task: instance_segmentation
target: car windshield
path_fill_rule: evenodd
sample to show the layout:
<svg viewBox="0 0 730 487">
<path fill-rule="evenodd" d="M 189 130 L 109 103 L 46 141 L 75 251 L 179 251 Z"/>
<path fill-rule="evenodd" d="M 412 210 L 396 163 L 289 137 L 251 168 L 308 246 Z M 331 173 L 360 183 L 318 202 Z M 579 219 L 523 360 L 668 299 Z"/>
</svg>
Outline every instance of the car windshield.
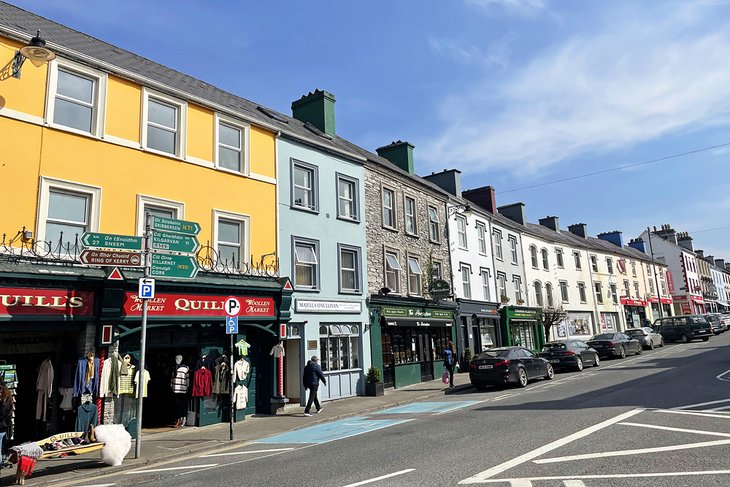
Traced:
<svg viewBox="0 0 730 487">
<path fill-rule="evenodd" d="M 614 334 L 597 334 L 599 335 L 595 335 L 590 339 L 593 340 L 611 340 L 614 338 Z"/>
<path fill-rule="evenodd" d="M 542 349 L 543 352 L 548 352 L 558 350 L 562 350 L 566 349 L 566 344 L 562 343 L 546 343 Z"/>
<path fill-rule="evenodd" d="M 707 322 L 704 317 L 692 316 L 694 317 L 690 317 L 691 322 L 695 324 L 707 324 Z"/>
<path fill-rule="evenodd" d="M 507 349 L 494 349 L 481 353 L 478 358 L 501 358 L 505 357 L 509 354 L 509 350 Z"/>
<path fill-rule="evenodd" d="M 630 329 L 625 331 L 625 334 L 632 336 L 635 335 L 643 335 L 644 333 L 644 331 L 643 330 L 635 329 Z"/>
</svg>

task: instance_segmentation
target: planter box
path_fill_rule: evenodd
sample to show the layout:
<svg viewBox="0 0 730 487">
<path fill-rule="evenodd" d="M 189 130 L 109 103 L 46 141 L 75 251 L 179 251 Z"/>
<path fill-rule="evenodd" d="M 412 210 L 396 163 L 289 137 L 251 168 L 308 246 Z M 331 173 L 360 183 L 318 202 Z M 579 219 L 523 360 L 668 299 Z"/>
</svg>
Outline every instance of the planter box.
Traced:
<svg viewBox="0 0 730 487">
<path fill-rule="evenodd" d="M 366 387 L 365 391 L 367 396 L 384 396 L 384 384 L 381 382 L 378 383 L 366 383 Z"/>
</svg>

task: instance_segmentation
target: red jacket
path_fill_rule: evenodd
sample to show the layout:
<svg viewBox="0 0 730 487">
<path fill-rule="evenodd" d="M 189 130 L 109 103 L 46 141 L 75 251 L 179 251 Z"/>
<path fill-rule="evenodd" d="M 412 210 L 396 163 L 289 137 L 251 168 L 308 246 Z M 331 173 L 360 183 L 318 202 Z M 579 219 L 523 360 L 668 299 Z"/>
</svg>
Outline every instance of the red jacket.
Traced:
<svg viewBox="0 0 730 487">
<path fill-rule="evenodd" d="M 209 370 L 205 368 L 201 368 L 195 372 L 194 376 L 194 380 L 192 392 L 192 397 L 205 397 L 211 395 L 212 374 Z"/>
</svg>

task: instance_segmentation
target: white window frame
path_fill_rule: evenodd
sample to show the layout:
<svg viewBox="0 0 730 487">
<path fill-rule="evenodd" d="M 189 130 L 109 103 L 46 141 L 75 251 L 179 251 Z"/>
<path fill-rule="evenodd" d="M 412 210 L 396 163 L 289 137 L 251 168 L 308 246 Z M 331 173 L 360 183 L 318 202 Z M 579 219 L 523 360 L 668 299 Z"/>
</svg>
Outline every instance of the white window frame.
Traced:
<svg viewBox="0 0 730 487">
<path fill-rule="evenodd" d="M 175 211 L 177 219 L 184 219 L 185 204 L 182 202 L 174 201 L 146 195 L 138 194 L 137 197 L 136 224 L 136 235 L 141 236 L 144 234 L 146 223 L 144 217 L 146 206 L 151 206 L 169 209 Z"/>
<path fill-rule="evenodd" d="M 517 275 L 513 275 L 513 279 L 512 279 L 515 290 L 515 294 L 516 304 L 519 305 L 518 301 L 524 301 L 524 295 L 522 287 L 522 282 L 521 277 Z"/>
<path fill-rule="evenodd" d="M 429 228 L 429 240 L 434 243 L 440 243 L 440 221 L 438 208 L 429 204 L 428 208 Z M 435 215 L 435 220 L 432 218 L 431 209 Z M 434 227 L 435 225 L 436 234 L 434 239 Z"/>
<path fill-rule="evenodd" d="M 506 273 L 501 272 L 497 272 L 497 276 L 496 280 L 497 284 L 497 293 L 498 291 L 500 302 L 504 296 L 508 298 L 507 291 L 506 277 L 507 277 Z"/>
<path fill-rule="evenodd" d="M 290 188 L 291 208 L 301 211 L 315 213 L 319 213 L 319 168 L 316 166 L 303 161 L 292 158 L 290 162 L 291 163 L 290 176 Z M 294 173 L 297 168 L 309 172 L 311 175 L 311 188 L 309 188 L 311 199 L 311 206 L 297 204 L 295 196 L 296 194 L 296 186 Z"/>
<path fill-rule="evenodd" d="M 432 260 L 432 278 L 435 279 L 443 279 L 443 266 L 441 261 Z M 438 269 L 438 272 L 435 271 Z"/>
<path fill-rule="evenodd" d="M 35 236 L 36 241 L 46 241 L 46 227 L 48 216 L 50 193 L 51 190 L 57 190 L 62 192 L 77 193 L 90 197 L 90 202 L 88 206 L 88 213 L 87 232 L 96 232 L 99 228 L 101 205 L 102 188 L 94 186 L 59 179 L 44 177 L 42 176 L 40 180 L 40 197 L 38 207 L 37 224 Z"/>
<path fill-rule="evenodd" d="M 491 273 L 489 268 L 480 268 L 480 275 L 482 282 L 482 286 L 483 296 L 485 301 L 491 301 L 491 291 L 490 287 L 491 279 Z"/>
<path fill-rule="evenodd" d="M 603 304 L 604 302 L 602 292 L 602 286 L 601 282 L 594 282 L 594 292 L 597 303 L 598 304 Z"/>
<path fill-rule="evenodd" d="M 501 231 L 497 229 L 493 229 L 492 234 L 492 242 L 493 240 L 495 258 L 498 260 L 503 261 L 502 235 Z"/>
<path fill-rule="evenodd" d="M 544 307 L 545 302 L 543 292 L 543 287 L 542 283 L 538 280 L 533 282 L 535 294 L 536 301 L 535 302 L 535 306 L 540 308 Z"/>
<path fill-rule="evenodd" d="M 467 233 L 466 229 L 467 223 L 466 218 L 462 215 L 456 215 L 457 239 L 457 243 L 459 248 L 464 250 L 468 250 L 468 244 Z"/>
<path fill-rule="evenodd" d="M 640 292 L 640 287 L 638 282 L 636 281 L 634 281 L 634 289 L 635 295 L 637 299 L 643 299 Z"/>
<path fill-rule="evenodd" d="M 404 229 L 405 234 L 411 236 L 418 236 L 418 224 L 417 220 L 418 212 L 418 204 L 416 196 L 405 194 L 403 196 Z M 413 201 L 413 213 L 409 215 L 408 210 L 408 201 Z M 412 219 L 413 226 L 413 230 L 409 231 L 408 227 L 409 225 L 409 219 Z"/>
<path fill-rule="evenodd" d="M 487 255 L 487 248 L 486 235 L 487 231 L 486 226 L 483 222 L 476 222 L 475 227 L 477 232 L 478 244 L 478 248 L 479 254 L 483 255 Z"/>
<path fill-rule="evenodd" d="M 360 222 L 360 204 L 359 183 L 359 179 L 340 173 L 336 173 L 336 179 L 335 177 L 336 186 L 335 190 L 336 196 L 336 202 L 338 219 L 354 222 Z M 342 181 L 353 185 L 353 198 L 352 202 L 353 214 L 349 215 L 345 215 L 340 212 L 340 200 L 346 198 L 342 198 L 339 192 L 341 180 Z"/>
<path fill-rule="evenodd" d="M 636 262 L 632 260 L 630 262 L 632 273 L 632 277 L 637 277 L 636 264 Z"/>
<path fill-rule="evenodd" d="M 241 223 L 241 230 L 242 234 L 240 264 L 242 265 L 250 263 L 250 216 L 245 214 L 236 213 L 228 211 L 216 209 L 213 209 L 212 223 L 213 231 L 213 248 L 218 252 L 219 237 L 218 224 L 220 219 L 235 221 Z"/>
<path fill-rule="evenodd" d="M 612 300 L 613 304 L 617 304 L 619 303 L 619 299 L 618 292 L 616 284 L 612 283 L 611 283 L 609 287 L 610 287 L 610 291 L 612 296 Z"/>
<path fill-rule="evenodd" d="M 558 268 L 563 269 L 564 267 L 564 252 L 562 248 L 557 248 L 555 249 L 556 259 L 556 264 Z"/>
<path fill-rule="evenodd" d="M 542 248 L 540 251 L 540 255 L 542 262 L 543 270 L 548 271 L 549 271 L 549 253 L 547 249 L 548 248 Z"/>
<path fill-rule="evenodd" d="M 103 136 L 105 128 L 105 119 L 108 77 L 106 73 L 92 69 L 84 65 L 60 58 L 57 58 L 50 63 L 49 70 L 48 86 L 46 102 L 46 123 L 51 127 L 76 133 L 82 135 L 100 138 Z M 55 109 L 55 102 L 57 93 L 58 81 L 58 72 L 59 68 L 73 72 L 83 77 L 93 78 L 95 82 L 94 105 L 92 112 L 91 132 L 87 132 L 71 127 L 55 123 L 54 121 Z"/>
<path fill-rule="evenodd" d="M 593 272 L 599 273 L 598 260 L 597 255 L 590 255 L 590 259 Z"/>
<path fill-rule="evenodd" d="M 580 303 L 587 303 L 587 296 L 585 283 L 581 281 L 580 280 L 577 284 L 579 299 Z"/>
<path fill-rule="evenodd" d="M 351 245 L 338 244 L 338 270 L 339 292 L 341 294 L 362 294 L 361 250 L 359 247 L 349 246 Z M 350 252 L 354 254 L 354 266 L 355 282 L 356 288 L 352 289 L 344 288 L 343 285 L 342 273 L 343 269 L 342 264 L 342 256 L 343 252 Z"/>
<path fill-rule="evenodd" d="M 421 266 L 420 259 L 417 255 L 407 254 L 408 295 L 421 296 L 422 294 L 423 281 L 422 278 L 423 271 Z M 412 268 L 411 261 L 414 261 L 417 267 L 420 272 L 412 272 Z M 412 286 L 411 280 L 415 275 L 419 285 L 415 286 Z M 416 287 L 416 289 L 412 288 Z"/>
<path fill-rule="evenodd" d="M 508 235 L 508 241 L 510 244 L 511 259 L 511 263 L 517 265 L 519 262 L 518 250 L 517 237 L 512 235 Z"/>
<path fill-rule="evenodd" d="M 471 291 L 471 276 L 472 270 L 470 264 L 461 263 L 459 268 L 461 280 L 463 297 L 465 299 L 471 299 L 472 294 Z"/>
<path fill-rule="evenodd" d="M 250 125 L 230 117 L 225 116 L 216 112 L 215 117 L 215 158 L 214 162 L 216 169 L 235 174 L 250 175 Z M 237 171 L 220 166 L 220 124 L 227 125 L 241 131 L 241 171 Z"/>
<path fill-rule="evenodd" d="M 573 251 L 574 262 L 576 270 L 582 270 L 582 262 L 581 255 L 579 251 Z"/>
<path fill-rule="evenodd" d="M 554 304 L 553 287 L 551 282 L 546 282 L 544 286 L 545 290 L 546 302 L 547 307 L 549 308 L 553 308 Z"/>
<path fill-rule="evenodd" d="M 561 301 L 563 303 L 569 303 L 569 293 L 568 282 L 564 280 L 560 280 L 559 282 L 559 286 Z"/>
<path fill-rule="evenodd" d="M 607 271 L 608 274 L 613 274 L 613 259 L 610 257 L 606 257 L 606 261 Z"/>
<path fill-rule="evenodd" d="M 395 189 L 383 185 L 381 188 L 381 217 L 382 227 L 393 230 L 397 230 L 397 212 L 396 195 L 397 193 Z M 387 224 L 385 216 L 386 208 L 390 210 L 392 214 L 392 225 Z M 385 205 L 385 197 L 386 191 L 392 195 L 391 200 L 391 207 L 387 208 Z"/>
<path fill-rule="evenodd" d="M 539 269 L 538 250 L 535 244 L 531 245 L 530 244 L 529 250 L 530 252 L 531 264 L 534 269 Z"/>
<path fill-rule="evenodd" d="M 187 144 L 186 133 L 187 135 L 187 102 L 149 89 L 144 87 L 142 91 L 141 141 L 141 147 L 146 151 L 167 157 L 173 157 L 181 159 L 185 159 L 186 156 L 185 151 Z M 148 107 L 150 99 L 166 104 L 175 105 L 178 109 L 177 124 L 178 122 L 177 139 L 175 153 L 169 153 L 148 147 L 148 138 L 147 134 L 148 118 Z"/>
<path fill-rule="evenodd" d="M 403 270 L 400 261 L 400 252 L 394 249 L 384 248 L 383 270 L 384 282 L 384 287 L 388 287 L 388 281 L 387 277 L 388 269 L 388 256 L 390 255 L 394 257 L 398 267 L 394 268 L 392 272 L 395 272 L 395 279 L 396 289 L 390 288 L 392 294 L 400 294 L 401 290 L 401 274 Z"/>
<path fill-rule="evenodd" d="M 292 273 L 294 277 L 292 284 L 293 284 L 295 289 L 301 291 L 319 291 L 321 284 L 321 269 L 322 265 L 320 249 L 320 241 L 296 236 L 292 236 L 291 252 L 292 260 Z M 307 264 L 315 266 L 312 277 L 313 281 L 312 285 L 307 285 L 297 284 L 296 279 L 296 269 L 297 263 L 296 252 L 296 248 L 298 244 L 302 246 L 311 246 L 316 262 Z"/>
</svg>

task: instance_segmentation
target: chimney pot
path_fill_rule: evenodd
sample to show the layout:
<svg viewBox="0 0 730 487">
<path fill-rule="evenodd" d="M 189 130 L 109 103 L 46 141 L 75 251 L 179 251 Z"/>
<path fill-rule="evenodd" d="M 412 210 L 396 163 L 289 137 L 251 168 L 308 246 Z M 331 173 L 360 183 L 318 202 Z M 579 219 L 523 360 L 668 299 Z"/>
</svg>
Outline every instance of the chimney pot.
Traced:
<svg viewBox="0 0 730 487">
<path fill-rule="evenodd" d="M 293 118 L 304 122 L 309 122 L 323 132 L 331 136 L 336 135 L 335 126 L 335 113 L 334 109 L 335 99 L 334 95 L 326 91 L 316 89 L 291 104 Z"/>
</svg>

